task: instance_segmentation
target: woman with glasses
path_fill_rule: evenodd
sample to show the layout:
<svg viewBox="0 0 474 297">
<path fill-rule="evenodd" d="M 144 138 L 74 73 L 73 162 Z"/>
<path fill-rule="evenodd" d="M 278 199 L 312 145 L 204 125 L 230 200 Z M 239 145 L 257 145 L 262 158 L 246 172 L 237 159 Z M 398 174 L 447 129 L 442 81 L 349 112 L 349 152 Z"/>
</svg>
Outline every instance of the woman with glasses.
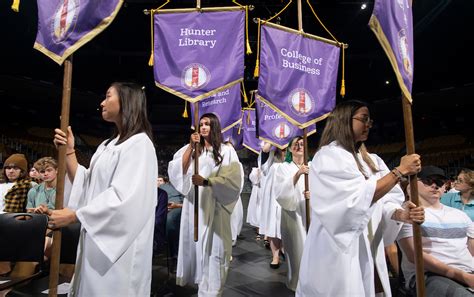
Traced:
<svg viewBox="0 0 474 297">
<path fill-rule="evenodd" d="M 463 211 L 474 221 L 474 171 L 469 169 L 462 169 L 454 183 L 454 189 L 459 192 L 455 192 L 445 193 L 441 198 L 441 203 L 448 206 L 459 209 Z"/>
<path fill-rule="evenodd" d="M 390 296 L 390 287 L 383 245 L 394 241 L 402 225 L 397 222 L 423 222 L 424 214 L 423 209 L 416 207 L 410 202 L 402 204 L 404 200 L 404 194 L 398 184 L 402 176 L 415 174 L 421 170 L 420 157 L 415 154 L 402 157 L 399 166 L 390 171 L 380 157 L 367 152 L 364 143 L 367 139 L 372 123 L 367 105 L 359 101 L 347 101 L 337 105 L 329 117 L 321 137 L 319 148 L 311 163 L 309 171 L 309 182 L 311 197 L 311 224 L 308 232 L 300 265 L 299 279 L 296 296 L 372 296 L 384 292 L 386 296 Z"/>
<path fill-rule="evenodd" d="M 309 166 L 304 164 L 304 144 L 302 136 L 297 136 L 290 141 L 285 160 L 275 171 L 274 186 L 275 199 L 281 207 L 281 235 L 282 243 L 285 249 L 286 260 L 288 264 L 287 280 L 286 284 L 288 288 L 294 291 L 296 290 L 301 257 L 306 236 L 306 225 L 305 200 L 309 198 L 309 191 L 305 192 L 304 177 L 309 171 Z"/>
</svg>

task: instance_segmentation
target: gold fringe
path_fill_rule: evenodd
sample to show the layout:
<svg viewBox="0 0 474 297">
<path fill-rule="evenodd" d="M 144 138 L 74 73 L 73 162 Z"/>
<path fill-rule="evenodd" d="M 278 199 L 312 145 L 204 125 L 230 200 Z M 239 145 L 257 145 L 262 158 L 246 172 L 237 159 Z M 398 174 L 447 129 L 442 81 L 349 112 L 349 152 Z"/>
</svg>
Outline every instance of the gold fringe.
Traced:
<svg viewBox="0 0 474 297">
<path fill-rule="evenodd" d="M 11 8 L 14 12 L 19 12 L 19 10 L 20 0 L 13 0 L 13 2 Z"/>
<path fill-rule="evenodd" d="M 182 115 L 183 118 L 188 118 L 187 105 L 187 101 L 185 101 L 185 107 L 183 112 Z"/>
<path fill-rule="evenodd" d="M 345 49 L 343 45 L 342 47 L 342 74 L 341 87 L 340 94 L 343 98 L 344 97 L 346 93 L 345 88 Z"/>
<path fill-rule="evenodd" d="M 254 72 L 254 78 L 257 78 L 259 75 L 259 66 L 260 48 L 260 39 L 261 23 L 260 19 L 258 19 L 258 23 L 257 42 L 257 51 L 256 64 Z"/>
<path fill-rule="evenodd" d="M 249 41 L 248 26 L 248 6 L 245 6 L 245 17 L 246 35 L 246 54 L 248 55 L 252 54 L 252 52 Z"/>
<path fill-rule="evenodd" d="M 151 52 L 150 57 L 148 62 L 148 66 L 153 66 L 154 64 L 154 13 L 153 9 L 150 13 L 151 19 Z"/>
<path fill-rule="evenodd" d="M 244 99 L 244 103 L 247 103 L 248 106 L 248 98 L 246 94 L 245 86 L 244 85 L 244 81 L 241 82 L 242 90 L 242 94 Z"/>
</svg>

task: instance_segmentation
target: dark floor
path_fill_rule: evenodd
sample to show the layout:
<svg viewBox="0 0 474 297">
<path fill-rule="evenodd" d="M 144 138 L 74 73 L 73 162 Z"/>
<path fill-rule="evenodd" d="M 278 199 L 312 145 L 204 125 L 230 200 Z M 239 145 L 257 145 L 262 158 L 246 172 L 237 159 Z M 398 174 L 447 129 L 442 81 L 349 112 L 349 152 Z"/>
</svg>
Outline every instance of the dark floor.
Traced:
<svg viewBox="0 0 474 297">
<path fill-rule="evenodd" d="M 266 249 L 263 244 L 263 239 L 258 242 L 255 238 L 255 232 L 252 227 L 244 223 L 242 231 L 232 252 L 233 258 L 226 283 L 223 296 L 228 297 L 255 296 L 264 296 L 281 297 L 294 296 L 295 293 L 286 288 L 285 283 L 287 268 L 283 260 L 279 269 L 274 270 L 269 267 L 271 256 L 270 250 Z M 170 273 L 168 278 L 166 257 L 161 256 L 154 260 L 153 270 L 152 291 L 155 296 L 177 296 L 182 297 L 193 296 L 197 296 L 197 287 L 180 287 L 175 285 L 175 277 L 173 273 Z M 248 195 L 243 195 L 242 200 L 245 212 L 244 217 L 245 219 L 248 200 Z"/>
</svg>

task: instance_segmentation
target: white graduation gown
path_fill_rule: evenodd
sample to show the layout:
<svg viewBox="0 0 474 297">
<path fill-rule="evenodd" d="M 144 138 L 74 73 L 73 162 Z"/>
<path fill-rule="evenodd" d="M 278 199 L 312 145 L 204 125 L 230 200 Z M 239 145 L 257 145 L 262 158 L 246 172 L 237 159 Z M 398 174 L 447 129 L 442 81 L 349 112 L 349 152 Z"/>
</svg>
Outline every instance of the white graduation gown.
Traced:
<svg viewBox="0 0 474 297">
<path fill-rule="evenodd" d="M 240 192 L 235 206 L 231 215 L 231 223 L 232 241 L 233 241 L 237 240 L 237 236 L 240 234 L 243 224 L 243 208 L 242 201 L 240 195 L 243 189 L 244 183 L 244 179 L 242 178 L 242 182 Z M 240 163 L 241 175 L 243 178 L 244 174 L 243 167 L 241 163 Z"/>
<path fill-rule="evenodd" d="M 104 141 L 92 157 L 89 170 L 78 165 L 67 206 L 76 209 L 76 215 L 82 226 L 80 233 L 75 271 L 69 296 L 150 296 L 152 256 L 152 244 L 157 196 L 156 182 L 158 171 L 156 153 L 152 142 L 144 132 L 133 136 L 116 146 L 117 137 L 106 146 Z"/>
<path fill-rule="evenodd" d="M 304 175 L 301 175 L 296 185 L 293 184 L 293 178 L 299 169 L 295 163 L 283 162 L 275 172 L 275 198 L 277 202 L 281 207 L 281 237 L 283 245 L 285 249 L 286 260 L 288 264 L 287 280 L 286 284 L 289 289 L 295 291 L 297 286 L 301 258 L 306 237 L 306 210 L 304 194 Z"/>
<path fill-rule="evenodd" d="M 221 165 L 217 167 L 211 151 L 204 151 L 199 158 L 199 175 L 209 179 L 212 186 L 208 187 L 199 187 L 199 227 L 198 242 L 194 242 L 194 188 L 192 184 L 191 177 L 194 171 L 194 161 L 192 161 L 187 172 L 183 173 L 182 168 L 182 158 L 187 145 L 175 153 L 173 160 L 169 162 L 168 172 L 171 182 L 175 188 L 185 196 L 182 209 L 178 258 L 176 278 L 178 285 L 183 286 L 187 284 L 199 284 L 199 296 L 221 296 L 229 266 L 232 247 L 230 217 L 240 192 L 242 179 L 238 157 L 234 149 L 225 145 L 221 145 L 221 154 L 223 158 Z"/>
<path fill-rule="evenodd" d="M 364 162 L 359 157 L 369 177 L 367 180 L 358 170 L 355 160 L 351 154 L 334 142 L 319 149 L 313 160 L 309 172 L 312 211 L 311 222 L 302 257 L 298 284 L 296 296 L 330 296 L 334 297 L 357 296 L 375 296 L 374 281 L 374 265 L 375 265 L 386 296 L 391 296 L 389 280 L 384 251 L 384 241 L 386 246 L 394 241 L 401 227 L 400 223 L 390 219 L 394 211 L 399 208 L 404 199 L 403 193 L 400 187 L 396 186 L 380 200 L 371 206 L 377 180 L 390 172 L 381 159 L 375 155 L 369 155 L 381 171 L 373 175 Z M 369 235 L 373 235 L 373 240 L 369 241 Z"/>
<path fill-rule="evenodd" d="M 258 194 L 260 187 L 260 178 L 261 176 L 259 167 L 253 167 L 251 172 L 249 175 L 249 179 L 252 184 L 252 189 L 248 205 L 246 222 L 251 225 L 255 227 L 259 227 L 260 215 L 260 200 Z"/>
<path fill-rule="evenodd" d="M 273 238 L 281 238 L 280 224 L 281 218 L 281 206 L 276 202 L 274 192 L 274 172 L 281 164 L 274 155 L 274 151 L 271 151 L 268 160 L 262 166 L 262 171 L 263 175 L 260 195 L 261 199 L 260 233 Z"/>
</svg>

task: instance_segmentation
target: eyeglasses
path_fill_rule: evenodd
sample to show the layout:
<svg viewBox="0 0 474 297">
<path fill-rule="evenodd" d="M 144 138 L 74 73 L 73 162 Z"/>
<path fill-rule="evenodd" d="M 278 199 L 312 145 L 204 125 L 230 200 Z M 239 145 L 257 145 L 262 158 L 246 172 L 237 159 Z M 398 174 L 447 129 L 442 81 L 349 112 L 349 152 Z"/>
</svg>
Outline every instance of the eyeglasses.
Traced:
<svg viewBox="0 0 474 297">
<path fill-rule="evenodd" d="M 304 143 L 302 142 L 297 142 L 292 145 L 292 146 L 296 148 L 300 147 L 298 148 L 304 148 Z"/>
<path fill-rule="evenodd" d="M 361 122 L 370 127 L 374 126 L 373 125 L 373 120 L 368 117 L 366 117 L 362 118 L 354 117 L 351 119 L 355 119 Z"/>
<path fill-rule="evenodd" d="M 440 188 L 445 185 L 446 181 L 442 179 L 436 178 L 430 178 L 426 177 L 428 178 L 423 178 L 419 180 L 426 186 L 430 186 L 434 184 L 433 183 L 439 188 Z"/>
</svg>

